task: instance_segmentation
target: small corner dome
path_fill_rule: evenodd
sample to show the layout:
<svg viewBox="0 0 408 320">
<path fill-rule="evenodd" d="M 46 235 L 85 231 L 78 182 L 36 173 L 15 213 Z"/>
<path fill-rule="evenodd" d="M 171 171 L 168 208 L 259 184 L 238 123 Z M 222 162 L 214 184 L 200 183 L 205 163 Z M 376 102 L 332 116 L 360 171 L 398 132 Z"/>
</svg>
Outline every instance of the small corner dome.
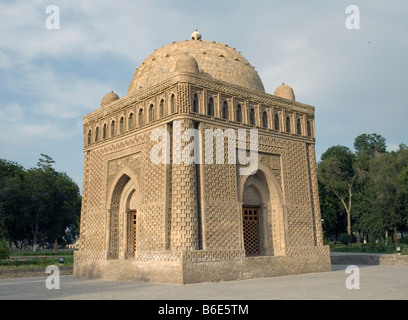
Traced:
<svg viewBox="0 0 408 320">
<path fill-rule="evenodd" d="M 275 91 L 274 94 L 276 96 L 290 100 L 295 101 L 295 97 L 293 89 L 289 86 L 283 83 L 281 84 L 283 85 L 278 86 Z"/>
<path fill-rule="evenodd" d="M 103 106 L 108 104 L 114 101 L 119 99 L 119 96 L 115 93 L 112 90 L 111 92 L 106 94 L 103 98 L 102 97 L 101 104 L 102 108 Z"/>
<path fill-rule="evenodd" d="M 198 64 L 195 58 L 187 54 L 184 54 L 183 56 L 176 61 L 175 70 L 177 72 L 184 72 L 197 74 L 199 73 L 199 69 Z"/>
</svg>

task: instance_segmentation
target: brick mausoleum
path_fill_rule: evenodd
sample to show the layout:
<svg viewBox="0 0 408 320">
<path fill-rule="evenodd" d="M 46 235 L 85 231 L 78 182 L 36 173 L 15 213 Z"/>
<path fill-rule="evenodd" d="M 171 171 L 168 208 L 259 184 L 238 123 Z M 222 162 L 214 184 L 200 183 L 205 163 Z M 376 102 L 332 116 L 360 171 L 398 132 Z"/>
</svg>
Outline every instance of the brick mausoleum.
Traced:
<svg viewBox="0 0 408 320">
<path fill-rule="evenodd" d="M 84 177 L 79 249 L 75 254 L 74 276 L 79 277 L 147 281 L 178 284 L 246 279 L 315 272 L 331 271 L 329 248 L 323 245 L 320 209 L 316 171 L 314 125 L 314 107 L 296 101 L 292 88 L 284 84 L 278 86 L 273 95 L 266 93 L 261 80 L 254 68 L 237 50 L 225 44 L 203 40 L 196 30 L 188 40 L 166 45 L 149 55 L 135 72 L 126 96 L 119 98 L 113 91 L 102 98 L 101 107 L 84 117 Z M 240 154 L 257 161 L 247 164 L 242 161 L 231 162 L 230 156 Z M 158 164 L 152 157 L 159 146 L 164 147 L 156 155 L 166 160 Z M 212 142 L 208 137 L 208 132 L 217 132 Z M 184 161 L 193 154 L 195 161 Z M 218 148 L 216 141 L 221 142 L 222 147 Z"/>
</svg>

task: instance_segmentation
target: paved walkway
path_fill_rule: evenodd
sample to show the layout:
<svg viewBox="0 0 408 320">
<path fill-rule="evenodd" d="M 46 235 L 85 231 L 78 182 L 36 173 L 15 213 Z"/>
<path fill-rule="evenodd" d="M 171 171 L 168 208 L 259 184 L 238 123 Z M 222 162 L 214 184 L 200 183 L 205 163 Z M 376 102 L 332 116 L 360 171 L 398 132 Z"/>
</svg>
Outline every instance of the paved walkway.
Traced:
<svg viewBox="0 0 408 320">
<path fill-rule="evenodd" d="M 10 279 L 0 280 L 0 300 L 125 300 L 265 300 L 353 300 L 357 299 L 370 300 L 396 300 L 408 300 L 408 266 L 388 266 L 380 265 L 372 266 L 362 265 L 358 267 L 360 289 L 347 289 L 346 282 L 348 277 L 358 275 L 354 272 L 346 273 L 346 265 L 333 265 L 331 272 L 238 281 L 182 285 L 168 285 L 140 282 L 77 279 L 70 276 L 60 276 L 60 289 L 46 289 L 46 277 Z"/>
</svg>

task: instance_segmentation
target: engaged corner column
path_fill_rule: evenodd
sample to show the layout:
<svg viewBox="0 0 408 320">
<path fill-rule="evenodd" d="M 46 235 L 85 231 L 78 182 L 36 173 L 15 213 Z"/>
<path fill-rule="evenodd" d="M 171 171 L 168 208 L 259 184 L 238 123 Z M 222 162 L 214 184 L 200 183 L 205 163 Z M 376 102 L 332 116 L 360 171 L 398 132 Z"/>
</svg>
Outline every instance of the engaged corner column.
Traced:
<svg viewBox="0 0 408 320">
<path fill-rule="evenodd" d="M 173 122 L 173 146 L 172 151 L 172 202 L 171 225 L 171 249 L 183 251 L 198 249 L 197 192 L 196 165 L 193 159 L 194 157 L 195 140 L 194 133 L 194 122 L 188 119 L 178 120 Z"/>
</svg>

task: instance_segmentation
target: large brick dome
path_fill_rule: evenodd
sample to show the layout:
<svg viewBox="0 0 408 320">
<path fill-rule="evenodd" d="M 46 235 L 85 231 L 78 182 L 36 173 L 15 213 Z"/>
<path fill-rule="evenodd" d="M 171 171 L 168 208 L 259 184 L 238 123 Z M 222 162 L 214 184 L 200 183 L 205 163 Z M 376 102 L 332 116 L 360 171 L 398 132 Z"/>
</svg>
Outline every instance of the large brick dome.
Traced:
<svg viewBox="0 0 408 320">
<path fill-rule="evenodd" d="M 217 80 L 260 92 L 265 92 L 262 82 L 258 74 L 250 63 L 239 52 L 225 44 L 209 41 L 202 41 L 200 35 L 197 31 L 192 34 L 191 40 L 187 40 L 166 45 L 157 50 L 147 57 L 137 70 L 129 86 L 127 95 L 130 95 L 156 84 L 160 83 L 178 72 L 185 72 L 196 71 L 195 63 L 198 65 L 198 75 L 203 76 L 209 79 Z M 181 68 L 178 66 L 185 66 L 186 69 Z M 186 56 L 192 57 L 186 60 Z"/>
</svg>

